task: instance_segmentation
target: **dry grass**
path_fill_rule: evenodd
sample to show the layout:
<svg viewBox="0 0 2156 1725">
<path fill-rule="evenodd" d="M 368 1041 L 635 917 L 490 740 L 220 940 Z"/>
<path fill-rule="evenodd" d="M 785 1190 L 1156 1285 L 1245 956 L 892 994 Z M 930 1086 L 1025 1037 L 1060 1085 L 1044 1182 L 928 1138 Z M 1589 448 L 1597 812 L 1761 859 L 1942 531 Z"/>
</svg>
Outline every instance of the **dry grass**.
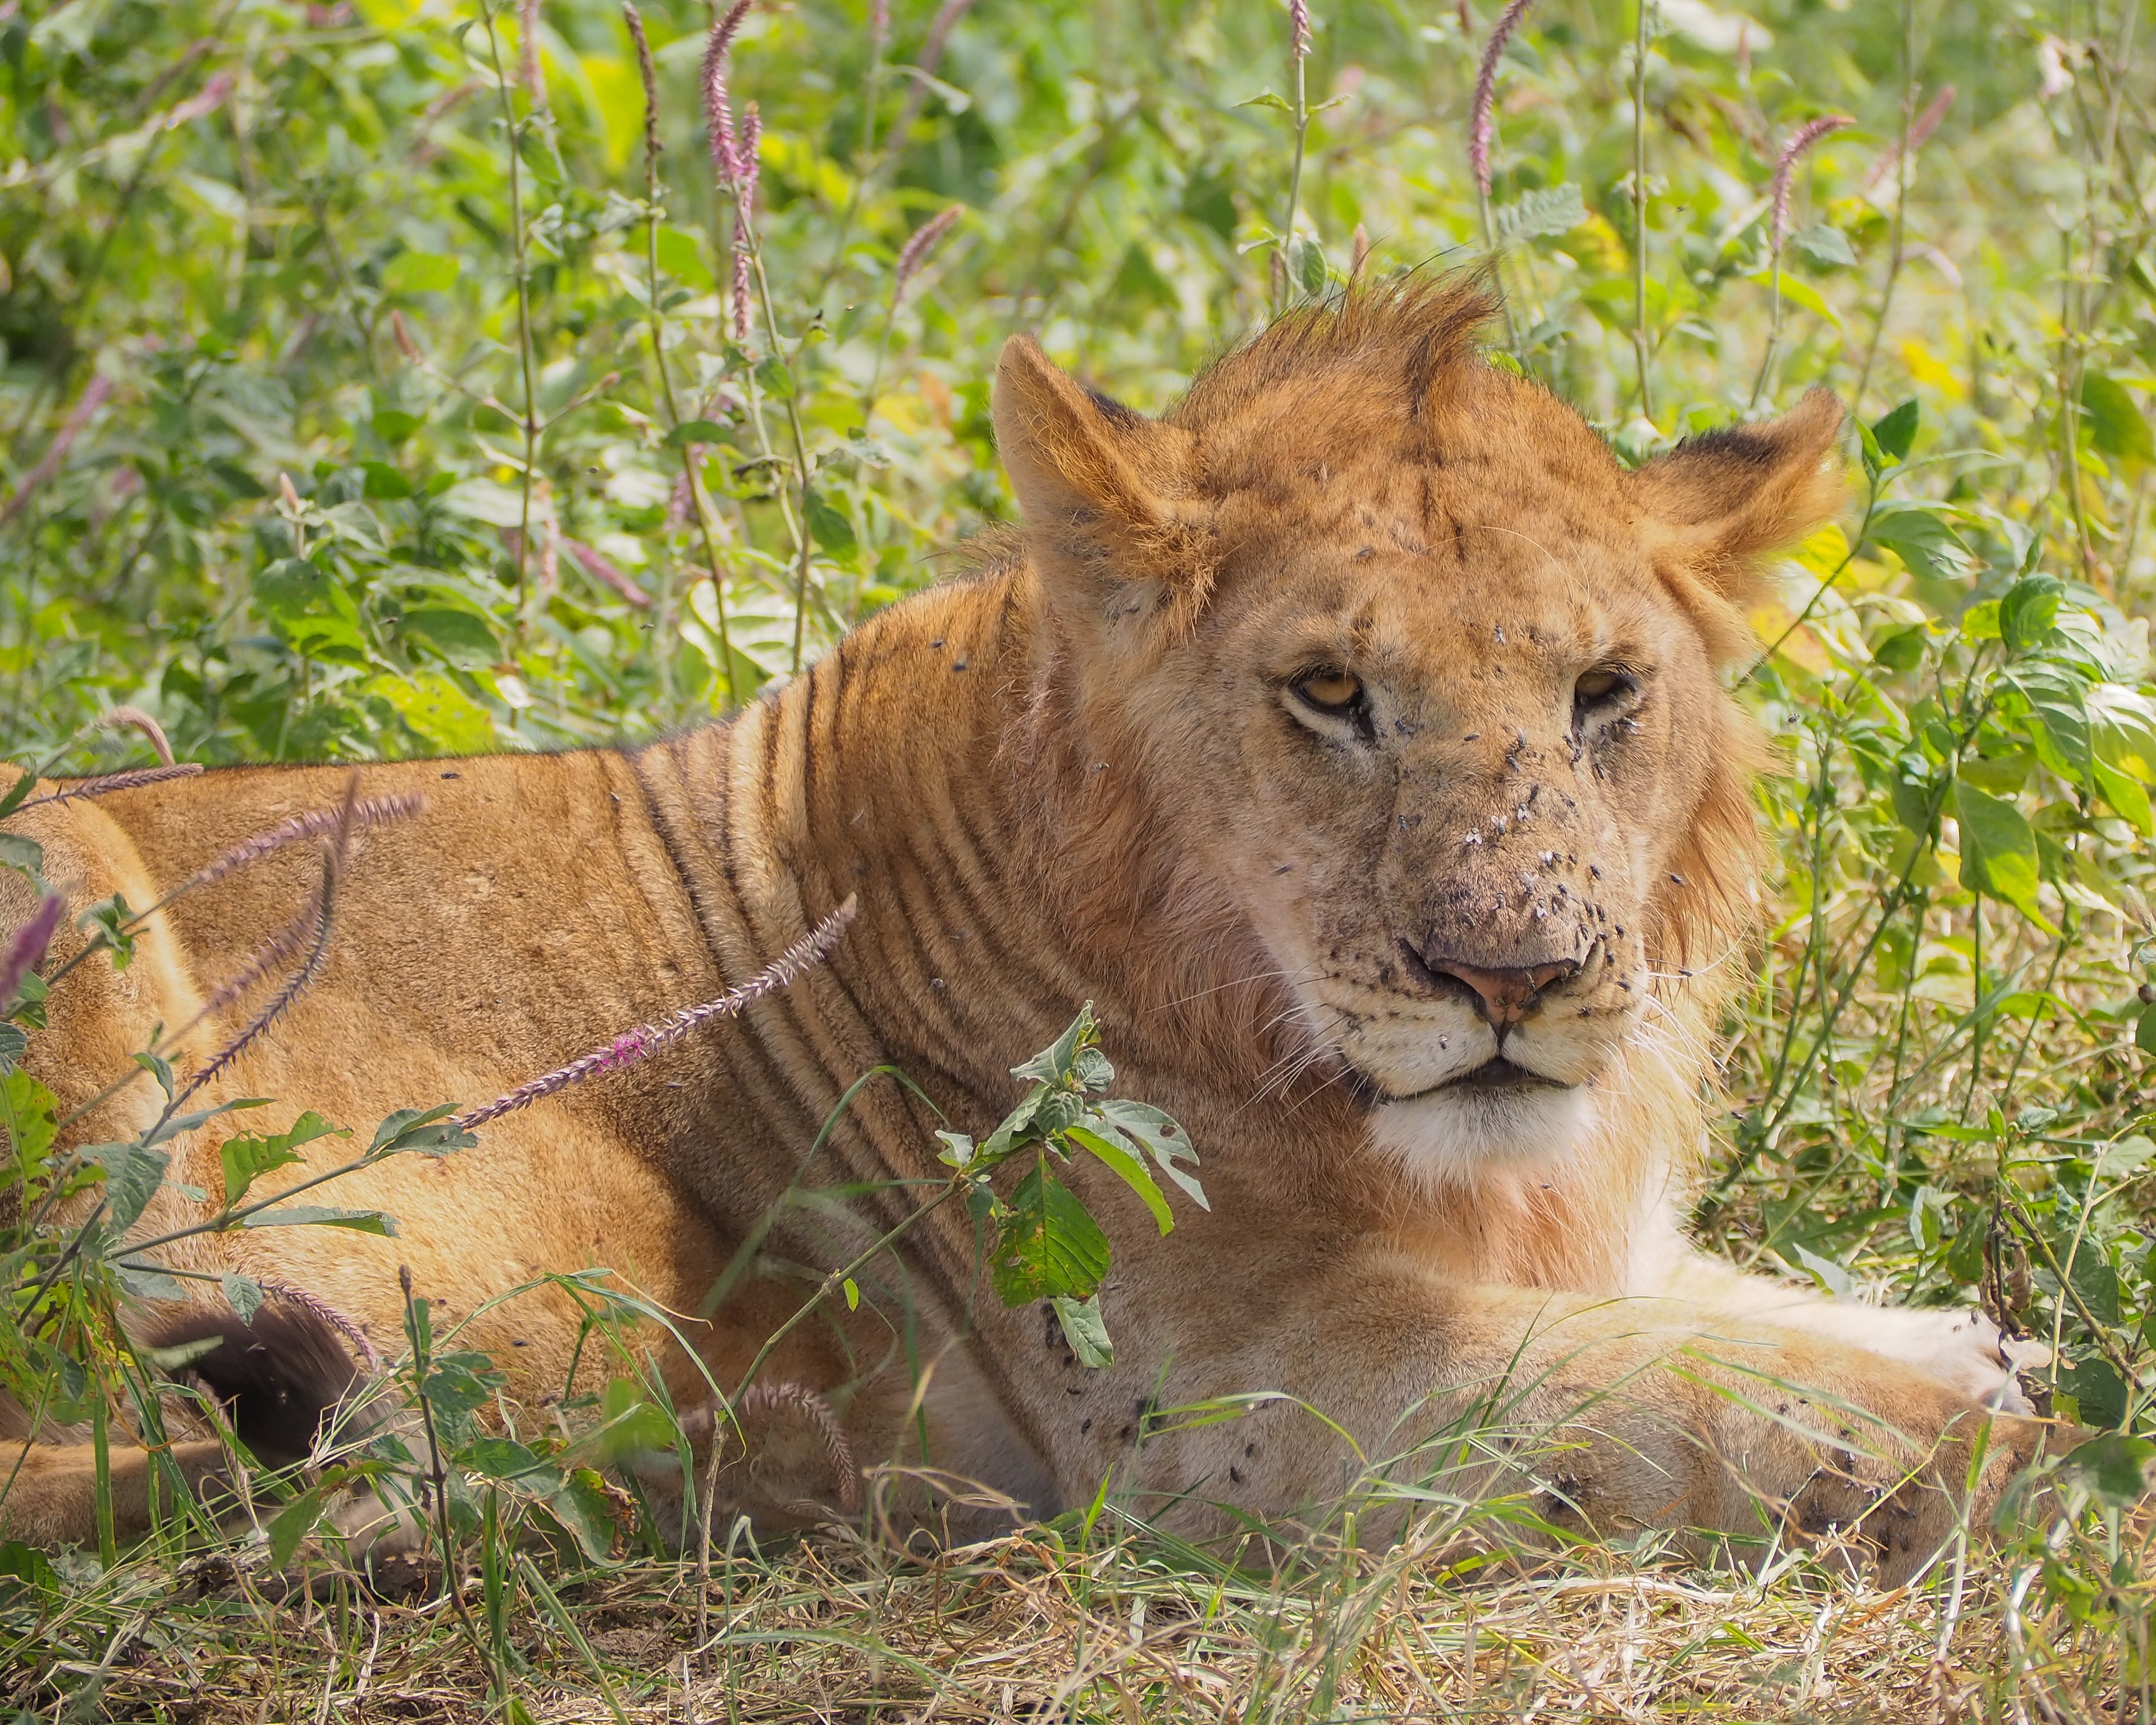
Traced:
<svg viewBox="0 0 2156 1725">
<path fill-rule="evenodd" d="M 533 1721 L 1114 1721 L 1383 1719 L 1630 1720 L 1698 1716 L 1731 1720 L 2071 1721 L 2148 1717 L 2146 1691 L 2122 1684 L 2119 1649 L 2141 1638 L 2151 1584 L 2136 1580 L 2082 1627 L 2025 1563 L 1944 1561 L 1921 1586 L 1881 1593 L 1836 1579 L 1832 1550 L 1788 1554 L 1763 1582 L 1655 1550 L 1585 1546 L 1555 1557 L 1430 1540 L 1386 1553 L 1304 1554 L 1288 1574 L 1224 1568 L 1136 1530 L 1104 1539 L 1097 1527 L 1089 1549 L 1040 1529 L 928 1556 L 894 1551 L 840 1529 L 714 1565 L 703 1594 L 693 1564 L 642 1561 L 557 1583 L 562 1615 L 529 1598 L 511 1603 L 515 1700 Z M 90 1589 L 15 1640 L 11 1703 L 47 1717 L 159 1718 L 212 1725 L 270 1720 L 475 1720 L 496 1716 L 484 1665 L 437 1591 L 414 1604 L 370 1595 L 331 1566 L 280 1604 L 253 1579 L 198 1560 L 178 1574 L 142 1563 Z"/>
</svg>

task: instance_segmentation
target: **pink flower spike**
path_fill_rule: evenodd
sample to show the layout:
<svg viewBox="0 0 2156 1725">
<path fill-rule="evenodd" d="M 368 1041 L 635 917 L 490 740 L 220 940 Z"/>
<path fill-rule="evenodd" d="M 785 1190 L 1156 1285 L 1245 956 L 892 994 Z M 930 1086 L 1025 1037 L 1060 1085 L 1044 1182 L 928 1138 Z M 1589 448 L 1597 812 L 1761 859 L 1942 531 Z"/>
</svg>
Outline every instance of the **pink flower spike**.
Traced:
<svg viewBox="0 0 2156 1725">
<path fill-rule="evenodd" d="M 851 896 L 834 912 L 747 983 L 707 1003 L 678 1011 L 665 1019 L 631 1029 L 605 1045 L 485 1105 L 454 1117 L 459 1128 L 470 1130 L 588 1079 L 635 1065 L 705 1024 L 738 1015 L 760 999 L 780 991 L 827 958 L 858 914 L 858 899 Z"/>
<path fill-rule="evenodd" d="M 13 1000 L 26 977 L 43 958 L 64 911 L 66 901 L 60 894 L 47 894 L 28 921 L 16 933 L 0 958 L 0 1006 Z"/>
<path fill-rule="evenodd" d="M 916 273 L 963 214 L 963 206 L 952 204 L 918 228 L 907 240 L 899 254 L 894 268 L 893 287 L 894 305 L 902 297 L 910 278 Z"/>
<path fill-rule="evenodd" d="M 195 95 L 182 101 L 167 112 L 160 126 L 162 130 L 173 130 L 210 114 L 223 103 L 236 85 L 236 76 L 232 71 L 223 71 L 213 75 Z"/>
<path fill-rule="evenodd" d="M 47 804 L 56 804 L 82 798 L 88 798 L 198 775 L 203 770 L 199 763 L 187 762 L 128 770 L 66 783 L 61 790 L 26 800 L 16 812 Z"/>
<path fill-rule="evenodd" d="M 1793 168 L 1798 158 L 1825 136 L 1856 123 L 1849 116 L 1828 115 L 1809 121 L 1789 136 L 1779 154 L 1772 182 L 1770 244 L 1779 252 L 1786 234 Z"/>
<path fill-rule="evenodd" d="M 644 608 L 651 603 L 650 596 L 602 553 L 593 547 L 572 539 L 564 539 L 561 545 L 572 560 L 595 580 L 613 590 L 631 605 Z M 685 478 L 679 483 L 685 488 Z"/>
<path fill-rule="evenodd" d="M 110 397 L 116 387 L 111 378 L 101 374 L 94 375 L 38 461 L 23 478 L 13 494 L 0 509 L 0 524 L 12 518 L 59 469 L 69 449 L 100 407 Z"/>
<path fill-rule="evenodd" d="M 1948 84 L 1910 125 L 1907 139 L 1907 151 L 1912 155 L 1924 145 L 1943 121 L 1956 97 L 1956 87 Z M 1898 140 L 1876 163 L 1863 184 L 1867 193 L 1893 173 L 1902 161 L 1902 150 Z"/>
<path fill-rule="evenodd" d="M 1471 105 L 1470 134 L 1470 160 L 1480 193 L 1486 198 L 1491 185 L 1490 160 L 1495 79 L 1502 54 L 1533 0 L 1511 0 L 1497 20 L 1481 57 Z"/>
<path fill-rule="evenodd" d="M 736 155 L 732 115 L 726 80 L 726 61 L 732 41 L 754 0 L 735 0 L 735 3 L 712 28 L 707 41 L 701 67 L 705 114 L 714 173 L 721 185 L 732 186 L 742 171 Z"/>
<path fill-rule="evenodd" d="M 1289 11 L 1291 30 L 1293 59 L 1299 61 L 1309 56 L 1312 45 L 1312 17 L 1307 0 L 1289 0 Z"/>
</svg>

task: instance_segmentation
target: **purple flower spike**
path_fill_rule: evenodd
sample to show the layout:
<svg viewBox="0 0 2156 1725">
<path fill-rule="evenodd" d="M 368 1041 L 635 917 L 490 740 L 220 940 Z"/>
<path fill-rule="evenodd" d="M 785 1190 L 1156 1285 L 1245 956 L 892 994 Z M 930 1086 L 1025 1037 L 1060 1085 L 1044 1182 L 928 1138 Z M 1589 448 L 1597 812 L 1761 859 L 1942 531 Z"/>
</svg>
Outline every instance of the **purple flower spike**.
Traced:
<svg viewBox="0 0 2156 1725">
<path fill-rule="evenodd" d="M 0 1006 L 13 1001 L 26 978 L 44 957 L 65 910 L 65 899 L 59 894 L 48 894 L 28 922 L 18 931 L 0 960 Z"/>
<path fill-rule="evenodd" d="M 629 1029 L 605 1045 L 485 1105 L 459 1115 L 454 1122 L 460 1129 L 470 1130 L 589 1079 L 639 1063 L 694 1030 L 718 1019 L 736 1016 L 756 1002 L 789 986 L 798 976 L 824 960 L 857 916 L 858 901 L 850 895 L 839 908 L 746 983 L 710 1002 L 676 1012 L 666 1019 Z"/>
<path fill-rule="evenodd" d="M 952 205 L 938 213 L 915 232 L 901 249 L 894 268 L 893 290 L 894 303 L 903 295 L 909 280 L 924 263 L 964 213 L 963 205 Z"/>
<path fill-rule="evenodd" d="M 1470 133 L 1470 160 L 1480 193 L 1486 198 L 1491 188 L 1490 153 L 1493 131 L 1492 119 L 1495 79 L 1502 54 L 1533 0 L 1511 0 L 1497 20 L 1481 59 L 1471 107 Z"/>
<path fill-rule="evenodd" d="M 1907 151 L 1912 155 L 1920 149 L 1937 129 L 1954 101 L 1958 91 L 1953 85 L 1946 85 L 1910 125 L 1907 142 Z M 1902 159 L 1902 149 L 1898 141 L 1880 160 L 1865 182 L 1865 189 L 1868 192 L 1895 171 Z"/>
<path fill-rule="evenodd" d="M 1293 58 L 1299 61 L 1310 55 L 1312 43 L 1312 17 L 1307 0 L 1290 0 L 1289 9 L 1291 30 Z"/>
<path fill-rule="evenodd" d="M 1771 245 L 1778 253 L 1786 236 L 1793 167 L 1799 158 L 1821 139 L 1834 131 L 1854 125 L 1854 121 L 1846 116 L 1828 115 L 1808 121 L 1789 137 L 1779 155 L 1772 183 Z"/>
<path fill-rule="evenodd" d="M 735 3 L 713 28 L 708 39 L 702 64 L 705 116 L 715 176 L 722 185 L 732 186 L 741 177 L 726 74 L 726 60 L 733 40 L 754 0 L 735 0 Z"/>
</svg>

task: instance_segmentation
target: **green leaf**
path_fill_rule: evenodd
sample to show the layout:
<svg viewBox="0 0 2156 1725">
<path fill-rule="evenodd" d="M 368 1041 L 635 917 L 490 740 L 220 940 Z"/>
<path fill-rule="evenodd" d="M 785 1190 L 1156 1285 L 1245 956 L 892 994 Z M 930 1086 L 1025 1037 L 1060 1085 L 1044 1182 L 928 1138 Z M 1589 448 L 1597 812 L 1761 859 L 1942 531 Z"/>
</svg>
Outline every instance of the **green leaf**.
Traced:
<svg viewBox="0 0 2156 1725">
<path fill-rule="evenodd" d="M 795 382 L 791 371 L 783 362 L 774 357 L 767 358 L 756 366 L 753 374 L 756 382 L 767 396 L 776 401 L 790 401 L 795 393 Z"/>
<path fill-rule="evenodd" d="M 1815 222 L 1789 234 L 1787 244 L 1810 258 L 1814 262 L 1825 267 L 1851 267 L 1859 261 L 1845 235 L 1839 228 L 1824 222 Z"/>
<path fill-rule="evenodd" d="M 77 927 L 85 928 L 96 942 L 110 952 L 114 972 L 124 973 L 131 962 L 136 948 L 135 934 L 129 926 L 134 917 L 122 895 L 116 894 L 84 911 L 76 919 Z"/>
<path fill-rule="evenodd" d="M 1113 1351 L 1096 1294 L 1081 1301 L 1065 1296 L 1052 1296 L 1052 1303 L 1066 1340 L 1082 1365 L 1096 1369 L 1113 1365 Z"/>
<path fill-rule="evenodd" d="M 41 1552 L 19 1540 L 0 1541 L 0 1579 L 25 1585 L 39 1593 L 57 1595 L 62 1591 L 59 1579 Z"/>
<path fill-rule="evenodd" d="M 414 488 L 410 480 L 397 468 L 383 462 L 363 460 L 359 465 L 364 475 L 363 495 L 370 499 L 394 501 L 408 498 L 413 495 Z"/>
<path fill-rule="evenodd" d="M 1893 551 L 1912 570 L 1935 579 L 1959 579 L 1975 567 L 1975 561 L 1953 528 L 1930 508 L 1911 504 L 1884 505 L 1876 511 L 1865 534 L 1867 540 Z"/>
<path fill-rule="evenodd" d="M 1091 1003 L 1089 999 L 1076 1017 L 1057 1040 L 1024 1063 L 1009 1070 L 1016 1078 L 1051 1085 L 1060 1084 L 1072 1076 L 1076 1051 L 1082 1045 L 1089 1045 L 1097 1039 Z"/>
<path fill-rule="evenodd" d="M 249 1230 L 291 1226 L 332 1226 L 385 1237 L 394 1237 L 398 1232 L 393 1219 L 379 1211 L 318 1206 L 295 1205 L 261 1212 L 244 1219 L 243 1225 Z"/>
<path fill-rule="evenodd" d="M 2092 371 L 2084 375 L 2080 393 L 2080 406 L 2088 424 L 2090 442 L 2101 454 L 2121 461 L 2146 463 L 2156 459 L 2156 448 L 2147 418 L 2132 394 L 2114 378 Z"/>
<path fill-rule="evenodd" d="M 2156 1443 L 2116 1432 L 2105 1434 L 2078 1446 L 2065 1459 L 2064 1470 L 2087 1490 L 2109 1505 L 2123 1511 L 2136 1507 L 2148 1487 L 2152 1461 L 2156 1461 Z"/>
<path fill-rule="evenodd" d="M 588 1467 L 572 1469 L 561 1486 L 547 1499 L 544 1507 L 570 1535 L 586 1558 L 595 1563 L 608 1563 L 613 1558 L 618 1532 L 614 1503 L 600 1474 Z"/>
<path fill-rule="evenodd" d="M 445 291 L 455 284 L 459 272 L 459 259 L 454 255 L 404 252 L 391 260 L 382 271 L 382 282 L 384 290 L 395 295 Z"/>
<path fill-rule="evenodd" d="M 3 1117 L 12 1137 L 17 1179 L 24 1181 L 45 1158 L 55 1137 L 57 1100 L 49 1088 L 28 1074 L 17 1070 L 0 1080 L 0 1119 Z"/>
<path fill-rule="evenodd" d="M 1039 1158 L 1014 1194 L 995 1254 L 993 1281 L 1006 1306 L 1015 1307 L 1059 1295 L 1082 1300 L 1096 1291 L 1111 1261 L 1108 1240 L 1075 1195 L 1048 1170 L 1045 1158 Z"/>
<path fill-rule="evenodd" d="M 1234 105 L 1236 108 L 1250 107 L 1264 107 L 1293 115 L 1294 110 L 1291 105 L 1281 96 L 1267 88 L 1256 95 Z"/>
<path fill-rule="evenodd" d="M 372 678 L 364 686 L 366 694 L 383 700 L 423 742 L 444 755 L 472 754 L 492 751 L 496 741 L 492 717 L 449 678 L 437 672 L 425 671 L 406 676 L 385 675 Z"/>
<path fill-rule="evenodd" d="M 1578 185 L 1568 182 L 1557 186 L 1529 191 L 1514 203 L 1492 211 L 1492 231 L 1500 243 L 1562 235 L 1589 219 Z"/>
<path fill-rule="evenodd" d="M 1963 782 L 1956 782 L 1954 799 L 1960 834 L 1960 885 L 2008 904 L 2048 933 L 2057 932 L 2038 903 L 2039 860 L 2035 834 L 2018 808 Z"/>
<path fill-rule="evenodd" d="M 385 443 L 393 446 L 404 441 L 424 423 L 419 416 L 398 410 L 385 409 L 373 413 L 368 424 L 375 434 Z"/>
<path fill-rule="evenodd" d="M 860 1292 L 858 1286 L 852 1277 L 845 1277 L 842 1282 L 842 1290 L 848 1310 L 851 1312 L 857 1312 L 860 1305 Z"/>
<path fill-rule="evenodd" d="M 0 833 L 0 865 L 15 869 L 28 875 L 32 880 L 42 886 L 44 882 L 44 855 L 41 845 L 36 841 L 23 835 L 13 833 Z"/>
<path fill-rule="evenodd" d="M 396 1111 L 384 1118 L 370 1143 L 368 1155 L 372 1157 L 416 1150 L 439 1156 L 477 1145 L 476 1136 L 455 1126 L 451 1118 L 459 1111 L 457 1105 L 450 1102 L 424 1110 L 407 1109 Z"/>
<path fill-rule="evenodd" d="M 692 233 L 671 226 L 661 226 L 655 235 L 657 259 L 662 270 L 679 280 L 708 291 L 715 284 L 711 270 L 706 261 L 699 239 Z"/>
<path fill-rule="evenodd" d="M 239 1272 L 228 1271 L 221 1278 L 221 1286 L 228 1302 L 243 1323 L 250 1323 L 263 1301 L 261 1286 L 252 1279 Z"/>
<path fill-rule="evenodd" d="M 934 1134 L 946 1147 L 938 1154 L 938 1160 L 954 1168 L 963 1168 L 974 1159 L 978 1151 L 974 1140 L 967 1134 L 947 1130 L 939 1130 Z"/>
<path fill-rule="evenodd" d="M 271 1520 L 269 1528 L 270 1557 L 273 1566 L 280 1568 L 288 1564 L 301 1543 L 313 1532 L 320 1519 L 327 1486 L 326 1480 L 295 1497 Z"/>
<path fill-rule="evenodd" d="M 80 1152 L 85 1160 L 102 1168 L 105 1174 L 107 1228 L 116 1241 L 135 1224 L 163 1181 L 170 1160 L 164 1152 L 139 1142 L 95 1145 Z"/>
<path fill-rule="evenodd" d="M 2115 1425 L 2124 1417 L 2127 1389 L 2116 1368 L 2099 1353 L 2088 1358 L 2066 1364 L 2056 1373 L 2059 1389 L 2074 1397 L 2078 1405 L 2078 1416 L 2085 1424 Z"/>
<path fill-rule="evenodd" d="M 1902 401 L 1872 424 L 1871 429 L 1874 441 L 1881 454 L 1888 460 L 1897 465 L 1907 459 L 1919 427 L 1921 409 L 1918 400 L 1913 397 Z M 1855 262 L 1853 256 L 1846 261 Z"/>
<path fill-rule="evenodd" d="M 1813 1252 L 1800 1244 L 1792 1243 L 1791 1251 L 1801 1266 L 1825 1292 L 1837 1298 L 1847 1296 L 1852 1291 L 1852 1281 L 1848 1271 L 1831 1260 Z"/>
<path fill-rule="evenodd" d="M 632 1452 L 670 1450 L 676 1444 L 676 1425 L 665 1409 L 647 1399 L 641 1386 L 629 1378 L 617 1378 L 609 1381 L 601 1396 L 603 1422 L 593 1437 L 599 1450 L 609 1457 L 618 1457 Z"/>
<path fill-rule="evenodd" d="M 1287 278 L 1306 295 L 1314 297 L 1323 293 L 1327 281 L 1327 264 L 1322 247 L 1317 241 L 1299 236 L 1290 239 L 1284 251 Z"/>
<path fill-rule="evenodd" d="M 720 424 L 706 419 L 693 419 L 679 423 L 668 432 L 663 440 L 663 446 L 671 449 L 679 449 L 690 444 L 731 444 L 732 438 L 728 429 Z"/>
<path fill-rule="evenodd" d="M 2054 578 L 2040 574 L 2022 578 L 2000 600 L 1999 620 L 2001 637 L 2010 648 L 2023 653 L 2041 644 L 2050 634 L 2056 621 L 2065 592 L 2064 584 Z"/>
<path fill-rule="evenodd" d="M 499 663 L 502 652 L 494 629 L 485 618 L 460 608 L 421 606 L 403 612 L 399 624 L 408 635 L 416 636 L 451 665 L 469 670 Z"/>
<path fill-rule="evenodd" d="M 1209 1204 L 1197 1178 L 1184 1168 L 1184 1163 L 1194 1168 L 1199 1158 L 1188 1135 L 1177 1122 L 1159 1109 L 1138 1102 L 1110 1098 L 1096 1105 L 1093 1110 L 1145 1148 L 1163 1173 L 1201 1208 L 1209 1210 Z"/>
<path fill-rule="evenodd" d="M 530 1481 L 543 1490 L 552 1490 L 560 1482 L 559 1472 L 524 1445 L 507 1437 L 488 1435 L 478 1438 L 459 1451 L 454 1459 L 459 1467 L 489 1479 L 507 1483 Z"/>
<path fill-rule="evenodd" d="M 850 519 L 812 488 L 806 493 L 806 511 L 809 530 L 818 547 L 834 559 L 844 560 L 852 558 L 858 551 L 857 539 Z"/>
<path fill-rule="evenodd" d="M 1174 1225 L 1172 1213 L 1156 1182 L 1146 1168 L 1134 1146 L 1111 1127 L 1101 1132 L 1081 1125 L 1067 1128 L 1064 1136 L 1086 1149 L 1113 1172 L 1147 1205 L 1163 1236 L 1170 1232 Z"/>
<path fill-rule="evenodd" d="M 285 1132 L 268 1137 L 241 1136 L 227 1140 L 220 1148 L 227 1205 L 237 1205 L 260 1173 L 300 1162 L 295 1148 L 327 1136 L 340 1134 L 340 1130 L 311 1111 L 304 1112 Z"/>
</svg>

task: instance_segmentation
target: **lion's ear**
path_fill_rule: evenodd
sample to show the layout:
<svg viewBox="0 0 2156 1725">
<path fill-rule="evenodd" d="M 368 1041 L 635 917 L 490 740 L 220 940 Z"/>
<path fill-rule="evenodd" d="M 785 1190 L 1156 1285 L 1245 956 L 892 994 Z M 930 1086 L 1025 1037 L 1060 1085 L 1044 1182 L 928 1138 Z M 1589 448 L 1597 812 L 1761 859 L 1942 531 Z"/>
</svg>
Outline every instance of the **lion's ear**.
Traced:
<svg viewBox="0 0 2156 1725">
<path fill-rule="evenodd" d="M 1165 611 L 1178 624 L 1193 619 L 1211 589 L 1214 551 L 1203 513 L 1188 497 L 1191 436 L 1082 388 L 1050 362 L 1030 337 L 1020 335 L 1005 341 L 993 389 L 993 415 L 998 449 L 1022 510 L 1029 547 L 1053 598 L 1092 612 L 1108 625 Z"/>
<path fill-rule="evenodd" d="M 1750 634 L 1742 621 L 1741 608 L 1757 595 L 1768 554 L 1791 546 L 1839 512 L 1846 497 L 1844 464 L 1838 449 L 1844 410 L 1830 391 L 1815 388 L 1793 410 L 1769 421 L 1712 431 L 1647 464 L 1631 476 L 1658 570 L 1693 612 L 1718 655 L 1733 658 L 1748 649 Z"/>
</svg>

